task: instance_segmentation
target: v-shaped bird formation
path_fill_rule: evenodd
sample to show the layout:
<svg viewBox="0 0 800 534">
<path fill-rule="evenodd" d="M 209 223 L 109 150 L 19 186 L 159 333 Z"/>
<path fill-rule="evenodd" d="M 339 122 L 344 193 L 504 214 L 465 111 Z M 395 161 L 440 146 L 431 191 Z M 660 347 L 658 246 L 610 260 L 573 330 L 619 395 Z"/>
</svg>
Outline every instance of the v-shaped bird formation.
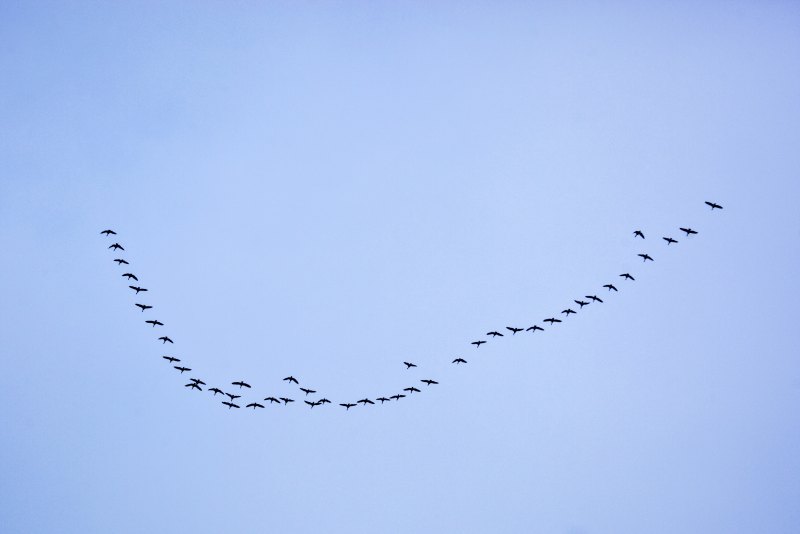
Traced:
<svg viewBox="0 0 800 534">
<path fill-rule="evenodd" d="M 219 394 L 224 400 L 219 402 L 228 409 L 246 407 L 255 410 L 267 408 L 262 402 L 266 402 L 268 406 L 285 407 L 296 401 L 289 396 L 278 396 L 268 393 L 265 397 L 256 399 L 246 404 L 247 400 L 238 401 L 243 396 L 223 390 L 228 389 L 241 393 L 250 392 L 255 387 L 241 378 L 227 384 L 204 389 L 206 382 L 199 378 L 190 377 L 189 382 L 183 385 L 189 391 L 212 393 L 209 397 L 214 398 Z M 401 389 L 403 393 L 397 393 L 375 397 L 374 401 L 366 397 L 353 401 L 335 403 L 324 397 L 314 400 L 317 397 L 308 398 L 309 395 L 316 395 L 317 391 L 305 385 L 301 387 L 299 379 L 291 375 L 276 381 L 271 387 L 294 390 L 295 394 L 303 393 L 302 400 L 310 409 L 327 404 L 337 404 L 348 412 L 350 408 L 371 406 L 380 406 L 391 400 L 398 401 L 425 391 L 412 385 Z M 571 315 L 575 315 L 586 306 L 604 302 L 598 295 L 586 295 L 581 299 L 572 299 L 574 303 L 579 305 L 578 311 L 568 307 L 560 312 L 565 320 Z M 192 370 L 182 359 L 172 355 L 160 356 L 181 375 Z M 531 326 L 505 326 L 503 329 L 511 333 L 511 338 L 515 338 L 518 333 L 545 331 L 541 326 L 535 324 Z M 621 287 L 637 279 L 628 272 L 619 274 L 615 280 L 622 279 Z M 508 339 L 506 335 L 497 330 L 490 330 L 484 335 L 494 340 Z M 557 328 L 562 320 L 553 316 L 541 320 L 549 324 L 548 328 Z M 437 380 L 427 377 L 415 380 L 427 387 L 440 384 Z M 700 232 L 687 226 L 678 228 L 689 239 Z M 147 318 L 144 322 L 154 328 L 167 326 L 156 318 Z M 648 252 L 637 253 L 643 263 L 656 261 Z M 106 247 L 116 253 L 126 250 L 117 241 Z M 120 275 L 128 282 L 133 280 L 139 283 L 139 279 L 134 273 L 126 272 Z M 154 338 L 164 344 L 174 345 L 174 342 L 167 334 Z M 153 304 L 135 303 L 142 313 L 154 309 Z M 633 232 L 634 239 L 648 242 L 643 231 L 638 229 Z M 402 372 L 409 373 L 412 368 L 418 369 L 418 365 L 412 362 L 402 361 L 405 368 Z M 621 291 L 612 283 L 607 283 L 602 286 L 608 293 Z M 117 263 L 118 267 L 130 266 L 130 262 L 123 258 L 114 258 L 113 262 Z M 148 289 L 137 285 L 128 285 L 138 295 L 144 292 L 149 293 Z M 477 349 L 490 340 L 484 339 L 468 342 Z M 456 366 L 469 363 L 466 359 L 459 356 L 451 361 Z M 705 201 L 712 210 L 722 210 L 723 206 L 713 202 Z M 107 237 L 116 236 L 115 230 L 107 229 L 99 233 Z M 668 246 L 680 243 L 671 237 L 662 237 Z M 379 405 L 375 401 L 380 401 Z"/>
</svg>

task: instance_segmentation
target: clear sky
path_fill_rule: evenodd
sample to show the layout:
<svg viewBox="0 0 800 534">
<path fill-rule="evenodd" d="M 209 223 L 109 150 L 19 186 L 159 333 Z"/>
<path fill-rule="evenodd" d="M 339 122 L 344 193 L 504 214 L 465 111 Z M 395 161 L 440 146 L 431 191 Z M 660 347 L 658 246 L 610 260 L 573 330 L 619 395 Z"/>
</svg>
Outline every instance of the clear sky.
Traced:
<svg viewBox="0 0 800 534">
<path fill-rule="evenodd" d="M 800 531 L 800 339 L 796 308 L 800 259 L 800 6 L 791 2 L 315 2 L 6 2 L 0 3 L 0 316 L 0 532 L 47 533 L 236 532 L 329 533 L 795 533 Z M 293 406 L 229 411 L 210 393 L 185 389 L 189 375 L 231 392 L 235 379 L 252 383 L 249 401 L 272 395 L 297 398 Z M 392 394 L 414 384 L 423 392 L 385 406 L 308 408 L 297 389 L 280 380 L 290 374 L 336 403 Z M 99 231 L 111 227 L 147 294 L 134 296 Z M 541 322 L 591 293 L 603 297 L 552 329 Z M 534 324 L 548 328 L 470 346 L 488 331 Z M 181 376 L 161 356 L 178 356 L 194 370 Z M 165 333 L 176 342 L 166 349 L 155 338 Z M 687 240 L 678 226 L 700 231 Z M 705 199 L 724 205 L 711 213 Z M 133 303 L 155 305 L 144 314 Z"/>
</svg>

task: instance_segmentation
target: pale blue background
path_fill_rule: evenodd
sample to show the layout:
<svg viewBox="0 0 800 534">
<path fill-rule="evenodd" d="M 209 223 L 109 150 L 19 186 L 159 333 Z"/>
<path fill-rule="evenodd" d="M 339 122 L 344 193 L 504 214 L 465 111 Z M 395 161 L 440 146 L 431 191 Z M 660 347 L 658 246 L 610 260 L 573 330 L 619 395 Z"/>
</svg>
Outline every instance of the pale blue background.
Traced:
<svg viewBox="0 0 800 534">
<path fill-rule="evenodd" d="M 422 3 L 4 2 L 0 6 L 0 278 L 3 290 L 0 306 L 0 532 L 294 532 L 795 533 L 800 531 L 800 364 L 798 360 L 800 98 L 800 6 L 791 2 Z M 344 410 L 337 406 L 229 412 L 208 394 L 187 391 L 134 302 L 150 301 L 180 355 L 211 387 L 242 378 L 254 384 L 253 398 L 292 392 L 280 379 L 290 373 L 337 402 L 390 394 L 429 376 L 442 384 L 393 405 Z M 476 350 L 467 344 L 489 330 L 540 322 L 610 280 L 622 290 L 550 331 L 501 339 Z M 148 295 L 134 298 L 98 231 L 113 227 Z M 687 241 L 676 228 L 686 224 L 701 232 Z M 726 209 L 710 213 L 703 200 L 718 200 Z M 650 252 L 656 261 L 642 266 L 638 252 Z M 617 279 L 626 270 L 638 278 L 629 284 Z M 637 227 L 648 235 L 644 243 L 630 236 Z M 458 355 L 470 361 L 459 368 L 448 363 Z M 418 362 L 418 370 L 404 371 L 402 360 Z M 667 249 L 662 234 L 681 240 Z"/>
</svg>

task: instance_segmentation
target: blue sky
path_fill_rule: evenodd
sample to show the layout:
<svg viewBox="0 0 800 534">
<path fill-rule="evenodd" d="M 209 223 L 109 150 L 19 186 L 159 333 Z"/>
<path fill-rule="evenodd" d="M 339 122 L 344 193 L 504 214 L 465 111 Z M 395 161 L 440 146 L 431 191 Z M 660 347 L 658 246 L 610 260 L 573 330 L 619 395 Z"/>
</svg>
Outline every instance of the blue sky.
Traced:
<svg viewBox="0 0 800 534">
<path fill-rule="evenodd" d="M 6 3 L 0 9 L 0 247 L 2 370 L 0 377 L 0 530 L 7 532 L 327 532 L 790 533 L 799 530 L 800 370 L 795 304 L 800 236 L 798 167 L 800 9 L 788 2 L 545 4 L 509 2 L 425 3 Z M 337 403 L 390 394 L 430 377 L 440 382 L 414 397 L 381 407 L 300 406 L 229 412 L 209 392 L 191 392 L 161 354 L 180 356 L 211 387 L 243 379 L 253 385 L 252 399 L 298 393 L 280 380 L 290 374 Z M 610 281 L 621 289 L 551 329 L 495 340 L 477 350 L 468 343 L 504 326 L 539 324 Z M 99 230 L 114 228 L 164 330 L 149 327 Z M 164 332 L 176 342 L 167 352 L 155 338 Z M 700 233 L 687 240 L 677 228 L 689 225 Z M 726 209 L 710 212 L 704 200 L 718 201 Z M 642 265 L 640 251 L 656 259 Z"/>
</svg>

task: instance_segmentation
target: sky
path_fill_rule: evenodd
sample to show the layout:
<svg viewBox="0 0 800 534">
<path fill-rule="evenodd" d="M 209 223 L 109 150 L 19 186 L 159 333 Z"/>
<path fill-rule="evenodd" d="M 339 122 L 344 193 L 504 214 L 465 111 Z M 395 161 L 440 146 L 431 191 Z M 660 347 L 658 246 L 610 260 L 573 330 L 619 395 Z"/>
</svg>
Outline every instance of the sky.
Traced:
<svg viewBox="0 0 800 534">
<path fill-rule="evenodd" d="M 4 284 L 0 308 L 0 529 L 4 532 L 293 532 L 794 533 L 800 531 L 800 360 L 795 297 L 800 289 L 800 179 L 800 6 L 791 2 L 396 2 L 10 2 L 0 4 L 0 279 Z M 230 410 L 209 392 L 184 388 L 190 375 L 230 392 L 236 379 L 249 382 L 248 403 L 269 396 L 294 397 L 294 405 Z M 413 384 L 423 391 L 399 401 L 344 410 L 338 403 L 398 393 Z M 551 327 L 541 322 L 592 293 L 604 298 Z M 309 409 L 288 374 L 335 403 Z M 148 292 L 135 297 L 123 273 L 134 272 Z M 180 375 L 161 356 L 178 356 L 193 371 Z M 505 326 L 547 329 L 510 335 Z M 126 250 L 117 254 L 106 247 L 117 240 Z M 155 308 L 141 313 L 133 304 L 144 301 Z M 699 231 L 687 239 L 679 226 Z M 704 200 L 725 206 L 711 212 Z"/>
</svg>

